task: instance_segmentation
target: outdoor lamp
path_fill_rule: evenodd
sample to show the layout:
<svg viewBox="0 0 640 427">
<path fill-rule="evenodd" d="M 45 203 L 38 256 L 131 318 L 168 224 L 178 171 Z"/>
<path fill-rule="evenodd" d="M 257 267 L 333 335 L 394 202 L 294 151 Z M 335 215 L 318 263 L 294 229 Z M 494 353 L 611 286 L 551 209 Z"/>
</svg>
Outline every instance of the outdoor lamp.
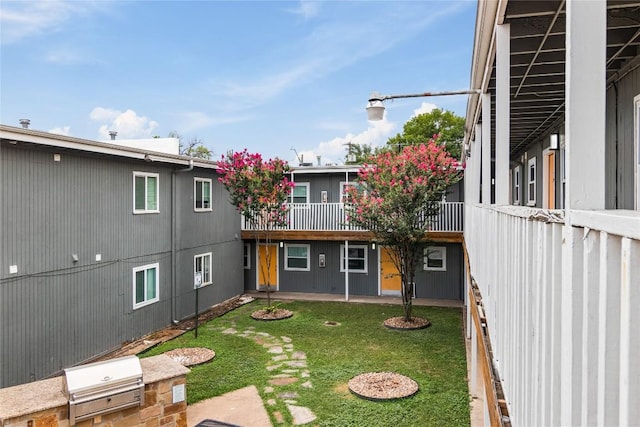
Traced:
<svg viewBox="0 0 640 427">
<path fill-rule="evenodd" d="M 377 92 L 373 92 L 370 97 L 366 108 L 369 121 L 379 121 L 383 119 L 385 108 L 383 102 L 389 99 L 422 97 L 441 96 L 453 95 L 474 94 L 478 94 L 483 93 L 478 89 L 473 89 L 469 90 L 452 91 L 436 92 L 428 92 L 415 94 L 393 95 L 381 95 Z"/>
</svg>

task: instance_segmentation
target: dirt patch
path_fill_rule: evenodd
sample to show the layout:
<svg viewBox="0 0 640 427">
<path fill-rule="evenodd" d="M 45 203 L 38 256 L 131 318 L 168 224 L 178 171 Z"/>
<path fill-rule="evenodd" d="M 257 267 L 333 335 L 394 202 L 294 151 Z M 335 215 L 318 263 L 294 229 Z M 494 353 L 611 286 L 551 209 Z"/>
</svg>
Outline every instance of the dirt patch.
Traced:
<svg viewBox="0 0 640 427">
<path fill-rule="evenodd" d="M 352 399 L 354 397 L 352 393 L 350 393 L 349 387 L 347 383 L 340 383 L 333 387 L 333 391 L 338 394 L 346 398 L 350 398 Z"/>
<path fill-rule="evenodd" d="M 404 317 L 392 317 L 384 321 L 384 324 L 387 328 L 401 330 L 409 330 L 422 329 L 427 327 L 431 325 L 430 320 L 418 317 L 413 317 L 408 321 L 405 320 Z"/>
<path fill-rule="evenodd" d="M 371 400 L 387 400 L 405 398 L 414 395 L 419 389 L 418 384 L 410 378 L 393 372 L 375 372 L 373 373 L 365 373 L 357 376 L 351 379 L 348 384 L 349 390 L 357 396 Z"/>
</svg>

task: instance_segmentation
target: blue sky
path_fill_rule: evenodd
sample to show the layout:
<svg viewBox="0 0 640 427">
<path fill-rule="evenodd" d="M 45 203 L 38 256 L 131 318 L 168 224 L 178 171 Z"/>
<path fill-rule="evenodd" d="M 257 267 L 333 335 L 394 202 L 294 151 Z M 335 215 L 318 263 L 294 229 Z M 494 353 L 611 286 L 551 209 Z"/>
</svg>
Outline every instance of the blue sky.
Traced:
<svg viewBox="0 0 640 427">
<path fill-rule="evenodd" d="M 30 118 L 31 128 L 95 140 L 108 140 L 108 130 L 118 130 L 118 139 L 163 137 L 176 130 L 187 141 L 197 137 L 214 153 L 213 160 L 232 149 L 262 153 L 266 157 L 280 157 L 297 165 L 294 149 L 307 161 L 342 164 L 348 143 L 383 145 L 389 137 L 401 132 L 403 124 L 415 114 L 437 106 L 465 115 L 466 96 L 404 99 L 386 103 L 386 118 L 380 122 L 367 122 L 365 108 L 370 93 L 397 94 L 468 89 L 476 8 L 476 1 L 351 1 L 347 2 L 269 1 L 5 1 L 0 1 L 0 123 L 17 126 L 20 118 Z"/>
</svg>

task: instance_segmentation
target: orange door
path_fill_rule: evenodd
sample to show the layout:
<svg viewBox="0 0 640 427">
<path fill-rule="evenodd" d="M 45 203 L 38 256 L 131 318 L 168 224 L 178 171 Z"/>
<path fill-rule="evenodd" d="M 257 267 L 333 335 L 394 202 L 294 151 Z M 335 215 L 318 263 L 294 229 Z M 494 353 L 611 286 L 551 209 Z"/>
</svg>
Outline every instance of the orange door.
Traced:
<svg viewBox="0 0 640 427">
<path fill-rule="evenodd" d="M 268 283 L 271 290 L 277 290 L 278 282 L 278 254 L 277 245 L 273 244 L 267 245 L 261 243 L 258 247 L 258 289 L 265 289 Z"/>
<path fill-rule="evenodd" d="M 388 248 L 380 247 L 380 272 L 381 294 L 384 295 L 401 295 L 401 276 L 392 259 Z"/>
<path fill-rule="evenodd" d="M 555 209 L 555 152 L 549 152 L 547 158 L 547 166 L 548 176 L 547 182 L 548 188 L 547 195 L 548 193 L 547 207 L 550 209 Z"/>
</svg>

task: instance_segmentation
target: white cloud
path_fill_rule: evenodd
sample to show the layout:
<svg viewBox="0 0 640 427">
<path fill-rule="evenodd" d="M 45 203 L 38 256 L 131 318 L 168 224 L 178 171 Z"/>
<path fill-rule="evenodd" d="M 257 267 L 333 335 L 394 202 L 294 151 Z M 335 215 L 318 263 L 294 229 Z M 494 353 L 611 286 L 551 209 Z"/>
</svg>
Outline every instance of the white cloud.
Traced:
<svg viewBox="0 0 640 427">
<path fill-rule="evenodd" d="M 286 11 L 299 16 L 303 18 L 305 21 L 310 19 L 316 16 L 319 12 L 320 7 L 320 3 L 316 1 L 301 0 L 299 3 L 297 8 L 293 9 L 287 9 Z"/>
<path fill-rule="evenodd" d="M 388 138 L 393 134 L 396 127 L 395 123 L 387 121 L 386 119 L 376 122 L 371 122 L 368 128 L 362 132 L 356 135 L 349 133 L 344 136 L 334 138 L 328 141 L 322 142 L 315 147 L 310 149 L 299 151 L 298 154 L 304 157 L 304 162 L 312 162 L 315 166 L 317 159 L 317 155 L 321 156 L 321 163 L 324 165 L 328 163 L 335 164 L 343 164 L 347 149 L 346 144 L 351 143 L 359 145 L 370 145 L 374 148 L 385 144 Z M 294 158 L 291 164 L 298 165 L 298 160 Z"/>
<path fill-rule="evenodd" d="M 76 15 L 81 15 L 102 7 L 107 2 L 49 0 L 42 0 L 38 1 L 15 1 L 11 2 L 5 1 L 0 3 L 0 25 L 2 29 L 2 44 L 11 44 L 28 37 L 59 31 L 64 27 L 66 23 Z"/>
<path fill-rule="evenodd" d="M 158 127 L 158 123 L 143 116 L 138 116 L 136 112 L 130 109 L 123 112 L 116 110 L 100 107 L 96 107 L 90 114 L 90 118 L 95 121 L 102 123 L 99 128 L 99 134 L 102 139 L 109 139 L 109 131 L 118 131 L 118 138 L 125 139 L 148 138 L 153 137 L 153 131 Z"/>
<path fill-rule="evenodd" d="M 440 108 L 436 105 L 431 103 L 423 102 L 419 108 L 414 110 L 413 112 L 413 116 L 411 117 L 415 117 L 419 115 L 429 113 L 435 109 Z"/>
<path fill-rule="evenodd" d="M 59 127 L 52 129 L 48 131 L 50 133 L 67 136 L 70 136 L 70 126 L 66 126 L 62 127 Z"/>
</svg>

